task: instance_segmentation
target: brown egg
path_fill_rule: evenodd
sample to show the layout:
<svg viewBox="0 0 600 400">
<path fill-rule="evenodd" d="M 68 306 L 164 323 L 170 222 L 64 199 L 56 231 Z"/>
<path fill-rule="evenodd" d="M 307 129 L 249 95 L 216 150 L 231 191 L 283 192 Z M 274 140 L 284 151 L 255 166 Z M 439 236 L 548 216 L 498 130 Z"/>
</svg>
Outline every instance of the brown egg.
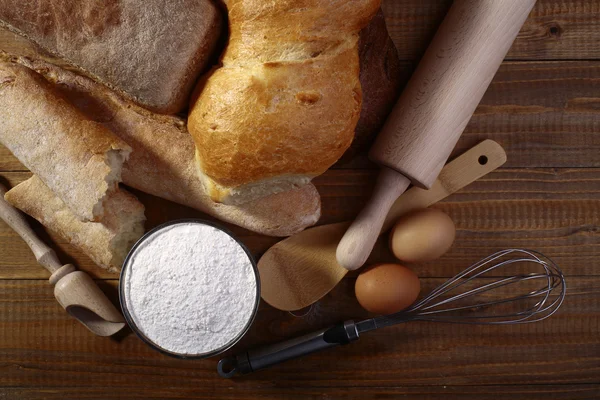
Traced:
<svg viewBox="0 0 600 400">
<path fill-rule="evenodd" d="M 368 311 L 379 314 L 391 314 L 402 310 L 410 306 L 418 297 L 420 290 L 420 283 L 416 274 L 408 268 L 397 264 L 379 264 L 366 268 L 358 277 L 355 284 L 355 291 L 356 297 L 362 307 Z"/>
<path fill-rule="evenodd" d="M 394 255 L 400 260 L 411 263 L 430 261 L 438 258 L 449 250 L 455 238 L 456 230 L 455 225 L 448 215 L 441 211 L 434 209 L 424 209 L 406 215 L 399 219 L 390 233 L 390 247 Z"/>
</svg>

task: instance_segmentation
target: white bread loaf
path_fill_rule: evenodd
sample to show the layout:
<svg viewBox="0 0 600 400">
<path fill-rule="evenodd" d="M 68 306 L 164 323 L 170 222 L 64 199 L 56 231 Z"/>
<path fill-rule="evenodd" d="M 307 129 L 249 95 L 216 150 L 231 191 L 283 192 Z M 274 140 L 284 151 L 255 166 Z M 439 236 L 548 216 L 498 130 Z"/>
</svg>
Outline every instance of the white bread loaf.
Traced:
<svg viewBox="0 0 600 400">
<path fill-rule="evenodd" d="M 99 123 L 88 119 L 59 94 L 53 86 L 32 70 L 21 65 L 9 62 L 0 62 L 0 142 L 10 150 L 22 163 L 39 177 L 65 204 L 81 221 L 98 220 L 104 215 L 103 205 L 109 195 L 116 190 L 121 179 L 122 165 L 131 152 L 131 147 Z"/>
<path fill-rule="evenodd" d="M 209 64 L 211 56 L 221 33 L 222 13 L 212 0 L 24 0 L 0 0 L 0 25 L 30 39 L 51 53 L 77 67 L 79 71 L 103 83 L 147 108 L 162 113 L 174 113 L 182 111 L 187 105 L 190 95 L 199 76 Z"/>
<path fill-rule="evenodd" d="M 230 0 L 225 2 L 228 9 L 230 33 L 228 45 L 222 57 L 222 65 L 212 71 L 200 81 L 192 98 L 188 127 L 195 141 L 197 167 L 212 200 L 229 204 L 239 204 L 305 184 L 335 163 L 350 145 L 361 110 L 361 90 L 359 78 L 358 34 L 378 11 L 380 0 L 280 0 L 267 2 L 260 0 Z"/>
</svg>

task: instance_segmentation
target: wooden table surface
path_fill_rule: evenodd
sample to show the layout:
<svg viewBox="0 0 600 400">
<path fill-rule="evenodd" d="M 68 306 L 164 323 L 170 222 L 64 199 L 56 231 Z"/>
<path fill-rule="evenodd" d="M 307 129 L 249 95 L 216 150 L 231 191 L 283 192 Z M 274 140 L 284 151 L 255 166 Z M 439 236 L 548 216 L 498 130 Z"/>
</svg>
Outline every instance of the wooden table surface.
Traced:
<svg viewBox="0 0 600 400">
<path fill-rule="evenodd" d="M 539 324 L 499 327 L 479 327 L 415 323 L 384 329 L 364 336 L 358 343 L 298 360 L 235 381 L 218 378 L 215 359 L 196 361 L 175 360 L 154 352 L 129 331 L 111 339 L 95 337 L 66 314 L 54 300 L 47 273 L 37 265 L 25 243 L 0 221 L 0 399 L 43 398 L 111 399 L 122 398 L 316 399 L 414 397 L 448 399 L 477 399 L 492 396 L 497 399 L 600 399 L 600 0 L 539 0 L 453 154 L 457 154 L 488 137 L 504 145 L 509 157 L 505 166 L 437 205 L 454 219 L 458 229 L 455 245 L 442 259 L 416 268 L 426 289 L 496 250 L 514 247 L 537 249 L 556 260 L 567 276 L 568 294 L 563 307 L 556 316 Z M 353 296 L 354 275 L 350 275 L 304 317 L 297 317 L 262 304 L 252 331 L 236 349 L 286 338 L 348 318 L 364 315 Z M 408 77 L 452 1 L 448 0 L 385 0 L 383 9 Z M 352 219 L 370 192 L 376 171 L 363 155 L 343 165 L 339 165 L 315 180 L 323 199 L 322 224 Z M 95 267 L 88 258 L 51 233 L 35 225 L 43 237 L 59 249 L 60 258 L 90 272 L 117 303 L 117 277 Z M 174 218 L 203 216 L 198 212 L 137 192 L 147 208 L 147 229 Z M 14 186 L 31 174 L 0 145 L 0 179 Z M 5 31 L 0 31 L 0 49 L 26 54 L 35 54 L 35 47 Z M 257 256 L 278 240 L 232 228 Z"/>
</svg>

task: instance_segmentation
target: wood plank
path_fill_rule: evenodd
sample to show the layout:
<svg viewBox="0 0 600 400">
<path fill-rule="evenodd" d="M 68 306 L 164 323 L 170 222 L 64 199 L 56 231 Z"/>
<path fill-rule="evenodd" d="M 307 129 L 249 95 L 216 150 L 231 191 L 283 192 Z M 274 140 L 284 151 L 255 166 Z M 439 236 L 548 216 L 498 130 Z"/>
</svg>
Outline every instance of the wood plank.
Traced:
<svg viewBox="0 0 600 400">
<path fill-rule="evenodd" d="M 505 167 L 521 168 L 526 167 L 596 167 L 600 166 L 600 81 L 600 62 L 509 62 L 502 65 L 454 150 L 453 155 L 458 155 L 484 139 L 493 139 L 503 145 L 509 157 Z M 336 167 L 341 168 L 375 168 L 366 158 L 367 148 L 363 153 Z"/>
<path fill-rule="evenodd" d="M 507 57 L 512 60 L 550 60 L 573 59 L 600 59 L 600 2 L 586 0 L 539 0 L 522 29 Z M 415 60 L 420 58 L 452 3 L 452 0 L 390 0 L 382 2 L 388 28 L 402 60 Z"/>
<path fill-rule="evenodd" d="M 224 400 L 267 400 L 271 399 L 302 400 L 318 400 L 341 399 L 350 400 L 412 398 L 423 400 L 479 400 L 483 398 L 493 398 L 497 400 L 530 400 L 536 398 L 550 398 L 554 400 L 596 400 L 600 395 L 600 385 L 513 385 L 467 386 L 422 386 L 387 388 L 374 387 L 358 388 L 350 386 L 312 388 L 303 386 L 246 388 L 238 389 L 235 384 L 229 389 L 224 389 L 217 392 L 195 388 L 138 388 L 128 391 L 114 390 L 110 388 L 62 387 L 41 387 L 33 389 L 23 388 L 0 388 L 0 398 L 38 400 L 62 400 L 66 398 L 76 398 L 80 400 L 97 399 L 107 400 L 116 399 L 159 399 L 163 400 L 176 399 L 211 399 L 218 398 Z"/>
<path fill-rule="evenodd" d="M 485 385 L 599 384 L 600 363 L 600 278 L 569 277 L 566 301 L 559 313 L 541 323 L 512 326 L 470 326 L 412 322 L 364 334 L 358 343 L 305 357 L 234 381 L 216 378 L 216 358 L 208 360 L 178 360 L 153 351 L 132 334 L 125 333 L 113 339 L 95 337 L 65 313 L 55 302 L 49 285 L 42 281 L 0 280 L 0 369 L 0 387 L 32 387 L 60 388 L 67 386 L 99 389 L 108 387 L 115 391 L 134 391 L 141 381 L 146 390 L 161 390 L 167 387 L 185 390 L 210 387 L 217 398 L 221 390 L 231 393 L 266 388 L 307 387 L 368 387 L 395 388 L 400 386 Z M 295 317 L 262 304 L 252 329 L 235 351 L 287 338 L 350 318 L 365 317 L 353 296 L 353 279 L 346 279 L 336 289 L 322 300 L 304 317 Z M 117 281 L 102 281 L 101 286 L 115 300 Z M 422 279 L 424 293 L 441 283 L 442 279 Z"/>
<path fill-rule="evenodd" d="M 517 247 L 535 249 L 550 256 L 570 274 L 599 274 L 600 262 L 597 256 L 600 252 L 600 169 L 555 169 L 515 170 L 503 168 L 483 178 L 448 198 L 437 206 L 451 216 L 457 227 L 457 236 L 454 247 L 440 260 L 418 266 L 419 276 L 451 276 L 454 271 L 467 266 L 483 256 L 505 248 Z M 376 173 L 349 171 L 331 171 L 315 180 L 322 196 L 324 217 L 321 223 L 351 220 L 360 210 L 370 195 Z M 382 262 L 395 260 L 388 251 L 385 236 L 378 244 L 369 262 Z"/>
<path fill-rule="evenodd" d="M 463 189 L 438 205 L 453 218 L 458 229 L 456 243 L 443 259 L 418 266 L 420 276 L 451 276 L 458 270 L 497 250 L 515 247 L 535 249 L 549 255 L 570 274 L 585 275 L 600 275 L 600 261 L 597 256 L 600 252 L 600 169 L 546 169 L 524 170 L 501 169 Z M 331 170 L 315 180 L 322 197 L 323 215 L 320 224 L 338 222 L 352 219 L 367 200 L 377 171 L 371 170 Z M 24 242 L 2 222 L 0 223 L 0 279 L 45 279 L 48 273 L 38 266 Z M 146 206 L 147 230 L 167 221 L 182 218 L 198 218 L 213 219 L 199 212 L 134 190 L 134 192 Z M 52 233 L 48 234 L 36 223 L 32 223 L 38 232 L 55 247 L 64 262 L 72 262 L 96 277 L 108 278 L 116 276 L 99 269 L 83 254 Z M 232 225 L 227 225 L 249 248 L 258 257 L 280 239 L 262 236 Z M 384 237 L 378 244 L 371 261 L 376 262 L 394 260 L 387 250 Z M 27 178 L 30 173 L 0 173 L 0 178 L 5 177 L 13 185 Z"/>
<path fill-rule="evenodd" d="M 185 361 L 168 358 L 151 351 L 129 332 L 110 339 L 94 337 L 56 305 L 46 274 L 20 239 L 0 222 L 0 398 L 63 399 L 159 398 L 284 399 L 376 398 L 475 399 L 493 397 L 499 399 L 600 399 L 600 260 L 600 134 L 600 83 L 600 63 L 580 61 L 600 59 L 600 2 L 585 0 L 539 0 L 508 56 L 508 60 L 580 60 L 568 62 L 505 62 L 455 150 L 456 155 L 488 136 L 500 142 L 508 150 L 508 166 L 447 199 L 438 206 L 452 216 L 458 227 L 457 244 L 439 261 L 417 266 L 425 291 L 442 282 L 437 277 L 449 276 L 487 254 L 504 247 L 531 247 L 550 255 L 566 271 L 569 289 L 566 303 L 559 314 L 540 324 L 505 327 L 474 327 L 413 323 L 369 333 L 356 344 L 316 355 L 233 381 L 221 379 L 215 374 L 216 360 Z M 345 319 L 365 316 L 353 297 L 354 274 L 350 274 L 338 287 L 301 318 L 262 305 L 255 326 L 237 349 L 283 339 Z M 453 0 L 386 0 L 383 4 L 389 27 L 406 71 L 413 68 Z M 323 224 L 353 218 L 368 197 L 376 171 L 347 169 L 374 169 L 363 154 L 315 180 L 323 198 Z M 201 213 L 134 191 L 148 208 L 148 228 L 173 218 L 204 217 Z M 58 248 L 62 260 L 75 263 L 98 278 L 116 278 L 96 268 L 87 257 L 37 225 L 40 234 Z M 0 178 L 15 184 L 30 176 L 22 165 L 0 145 Z M 31 56 L 39 53 L 35 46 L 9 32 L 0 29 L 0 48 Z M 279 239 L 256 235 L 238 227 L 231 228 L 258 256 Z M 117 304 L 115 279 L 98 282 Z M 374 260 L 386 260 L 390 257 L 380 241 Z"/>
<path fill-rule="evenodd" d="M 22 165 L 19 161 L 7 148 L 0 144 L 0 171 L 6 172 L 23 171 L 27 171 L 27 168 Z"/>
</svg>

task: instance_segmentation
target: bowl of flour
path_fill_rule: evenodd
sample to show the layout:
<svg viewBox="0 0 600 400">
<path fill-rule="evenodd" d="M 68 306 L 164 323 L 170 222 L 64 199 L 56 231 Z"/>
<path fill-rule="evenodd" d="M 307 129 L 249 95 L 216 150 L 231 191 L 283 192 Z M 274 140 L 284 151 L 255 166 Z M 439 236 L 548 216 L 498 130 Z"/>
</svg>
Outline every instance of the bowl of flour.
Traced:
<svg viewBox="0 0 600 400">
<path fill-rule="evenodd" d="M 160 226 L 146 233 L 131 249 L 122 268 L 120 282 L 120 300 L 123 313 L 130 327 L 147 344 L 165 354 L 181 358 L 208 358 L 223 352 L 235 345 L 249 329 L 257 312 L 260 299 L 260 282 L 256 262 L 246 247 L 230 233 L 212 222 L 200 220 L 178 220 Z"/>
</svg>

